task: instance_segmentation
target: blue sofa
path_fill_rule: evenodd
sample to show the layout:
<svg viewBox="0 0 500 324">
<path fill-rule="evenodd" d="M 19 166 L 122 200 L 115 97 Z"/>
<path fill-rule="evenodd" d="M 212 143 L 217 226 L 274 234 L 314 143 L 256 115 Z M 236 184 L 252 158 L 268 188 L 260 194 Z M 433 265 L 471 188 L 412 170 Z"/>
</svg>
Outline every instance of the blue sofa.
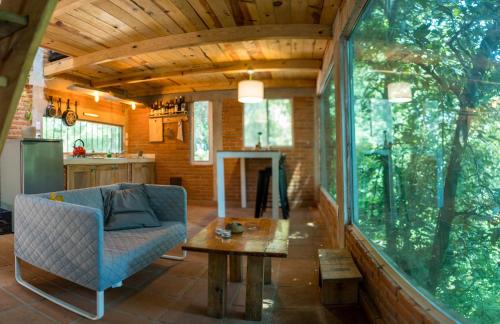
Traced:
<svg viewBox="0 0 500 324">
<path fill-rule="evenodd" d="M 185 189 L 177 186 L 145 185 L 146 191 L 150 199 L 151 207 L 161 222 L 163 226 L 116 231 L 104 231 L 103 216 L 103 201 L 100 187 L 57 192 L 64 197 L 64 202 L 51 201 L 48 194 L 26 195 L 18 195 L 15 200 L 14 213 L 15 259 L 16 281 L 25 287 L 59 305 L 90 319 L 96 320 L 104 315 L 104 291 L 111 287 L 119 287 L 125 279 L 149 265 L 153 261 L 161 257 L 180 260 L 184 257 L 166 256 L 165 252 L 187 239 L 187 198 Z M 19 259 L 61 277 L 90 289 L 96 291 L 96 314 L 92 314 L 67 303 L 31 285 L 22 278 Z M 102 188 L 119 189 L 121 185 L 111 185 Z"/>
</svg>

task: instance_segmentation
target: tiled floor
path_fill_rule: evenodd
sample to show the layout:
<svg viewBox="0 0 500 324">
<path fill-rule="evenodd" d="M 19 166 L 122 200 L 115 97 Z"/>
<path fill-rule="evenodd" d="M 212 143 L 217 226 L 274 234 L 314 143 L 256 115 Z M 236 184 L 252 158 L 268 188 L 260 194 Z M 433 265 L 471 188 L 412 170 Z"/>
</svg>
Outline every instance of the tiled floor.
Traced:
<svg viewBox="0 0 500 324">
<path fill-rule="evenodd" d="M 220 320 L 206 316 L 207 294 L 207 255 L 200 253 L 190 253 L 185 261 L 158 260 L 147 268 L 125 281 L 123 287 L 106 291 L 105 296 L 106 309 L 105 316 L 101 322 L 112 323 L 197 323 L 244 323 L 245 283 L 230 283 L 228 296 L 229 310 L 227 318 Z M 328 309 L 322 306 L 319 299 L 318 274 L 315 258 L 317 248 L 328 246 L 325 229 L 315 209 L 302 209 L 291 212 L 290 250 L 288 259 L 273 259 L 273 284 L 264 287 L 264 306 L 263 323 L 365 323 L 366 319 L 358 307 L 347 307 Z M 79 323 L 90 322 L 30 292 L 15 282 L 13 271 L 13 235 L 0 236 L 0 323 Z M 25 264 L 23 273 L 28 280 L 41 288 L 83 308 L 94 311 L 93 292 L 33 268 Z M 190 236 L 196 233 L 217 216 L 215 208 L 197 207 L 191 206 L 188 212 Z M 252 215 L 252 210 L 229 210 L 227 214 L 237 216 Z M 178 247 L 172 253 L 181 251 Z"/>
</svg>

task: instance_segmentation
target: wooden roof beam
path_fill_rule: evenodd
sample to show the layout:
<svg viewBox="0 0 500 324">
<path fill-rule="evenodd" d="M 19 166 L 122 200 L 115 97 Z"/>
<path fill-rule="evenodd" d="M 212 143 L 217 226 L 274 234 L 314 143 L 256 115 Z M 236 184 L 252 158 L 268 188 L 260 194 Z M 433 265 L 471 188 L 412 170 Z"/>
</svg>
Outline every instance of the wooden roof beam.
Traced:
<svg viewBox="0 0 500 324">
<path fill-rule="evenodd" d="M 81 67 L 114 61 L 129 57 L 158 51 L 220 43 L 238 42 L 271 39 L 330 39 L 332 36 L 332 26 L 315 24 L 285 24 L 283 25 L 255 25 L 221 28 L 212 29 L 187 33 L 164 36 L 131 43 L 107 49 L 102 50 L 76 57 L 69 57 L 46 65 L 45 70 L 45 76 L 51 76 L 67 72 Z"/>
<path fill-rule="evenodd" d="M 250 69 L 256 72 L 264 71 L 268 72 L 285 70 L 304 71 L 319 71 L 322 63 L 322 59 L 285 59 L 283 60 L 264 60 L 246 61 L 226 62 L 192 65 L 187 67 L 163 68 L 150 71 L 132 73 L 123 75 L 118 77 L 107 78 L 94 81 L 92 83 L 95 88 L 102 88 L 126 84 L 130 84 L 161 80 L 163 79 L 181 76 L 214 73 L 234 73 L 245 72 Z"/>
<path fill-rule="evenodd" d="M 237 89 L 238 82 L 237 80 L 219 83 L 211 83 L 207 82 L 201 83 L 171 86 L 134 91 L 129 91 L 128 94 L 130 98 L 144 97 L 148 96 L 172 94 L 194 92 L 198 92 L 218 90 L 228 90 Z M 272 79 L 270 80 L 263 80 L 265 89 L 268 88 L 309 88 L 314 89 L 316 85 L 316 79 Z"/>
</svg>

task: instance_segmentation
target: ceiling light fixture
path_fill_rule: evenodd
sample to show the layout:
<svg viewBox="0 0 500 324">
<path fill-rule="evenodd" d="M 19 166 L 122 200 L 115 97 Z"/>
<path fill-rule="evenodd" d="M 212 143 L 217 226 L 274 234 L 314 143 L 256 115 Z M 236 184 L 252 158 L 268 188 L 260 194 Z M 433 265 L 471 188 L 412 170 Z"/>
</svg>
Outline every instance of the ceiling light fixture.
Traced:
<svg viewBox="0 0 500 324">
<path fill-rule="evenodd" d="M 252 76 L 254 72 L 253 70 L 248 70 L 249 80 L 243 80 L 238 83 L 238 101 L 244 103 L 257 103 L 262 101 L 264 97 L 264 85 L 262 81 L 252 80 Z"/>
<path fill-rule="evenodd" d="M 136 109 L 136 104 L 137 103 L 133 102 L 131 104 L 131 109 L 134 110 Z"/>
<path fill-rule="evenodd" d="M 85 116 L 98 118 L 100 116 L 97 114 L 84 112 L 83 115 Z"/>
<path fill-rule="evenodd" d="M 411 84 L 407 82 L 394 82 L 388 84 L 388 101 L 392 103 L 406 103 L 411 101 L 412 99 Z"/>
<path fill-rule="evenodd" d="M 94 99 L 96 103 L 98 103 L 100 99 L 100 95 L 98 91 L 94 91 Z"/>
</svg>

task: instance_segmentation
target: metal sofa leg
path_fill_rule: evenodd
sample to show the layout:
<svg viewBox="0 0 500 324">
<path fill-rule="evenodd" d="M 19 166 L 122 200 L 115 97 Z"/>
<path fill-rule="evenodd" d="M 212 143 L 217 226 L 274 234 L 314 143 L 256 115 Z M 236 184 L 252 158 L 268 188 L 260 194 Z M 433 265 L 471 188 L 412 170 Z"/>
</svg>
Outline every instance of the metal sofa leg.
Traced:
<svg viewBox="0 0 500 324">
<path fill-rule="evenodd" d="M 68 303 L 45 292 L 27 282 L 22 278 L 20 265 L 17 257 L 15 257 L 15 278 L 18 283 L 33 292 L 62 307 L 68 310 L 78 314 L 82 316 L 91 320 L 98 320 L 102 318 L 104 314 L 104 291 L 96 291 L 96 315 L 88 312 Z"/>
<path fill-rule="evenodd" d="M 162 259 L 166 259 L 179 261 L 183 261 L 187 256 L 187 251 L 185 250 L 182 251 L 182 256 L 166 255 L 166 254 L 161 256 L 160 258 Z M 185 244 L 187 241 L 187 239 L 185 239 L 184 242 Z"/>
</svg>

